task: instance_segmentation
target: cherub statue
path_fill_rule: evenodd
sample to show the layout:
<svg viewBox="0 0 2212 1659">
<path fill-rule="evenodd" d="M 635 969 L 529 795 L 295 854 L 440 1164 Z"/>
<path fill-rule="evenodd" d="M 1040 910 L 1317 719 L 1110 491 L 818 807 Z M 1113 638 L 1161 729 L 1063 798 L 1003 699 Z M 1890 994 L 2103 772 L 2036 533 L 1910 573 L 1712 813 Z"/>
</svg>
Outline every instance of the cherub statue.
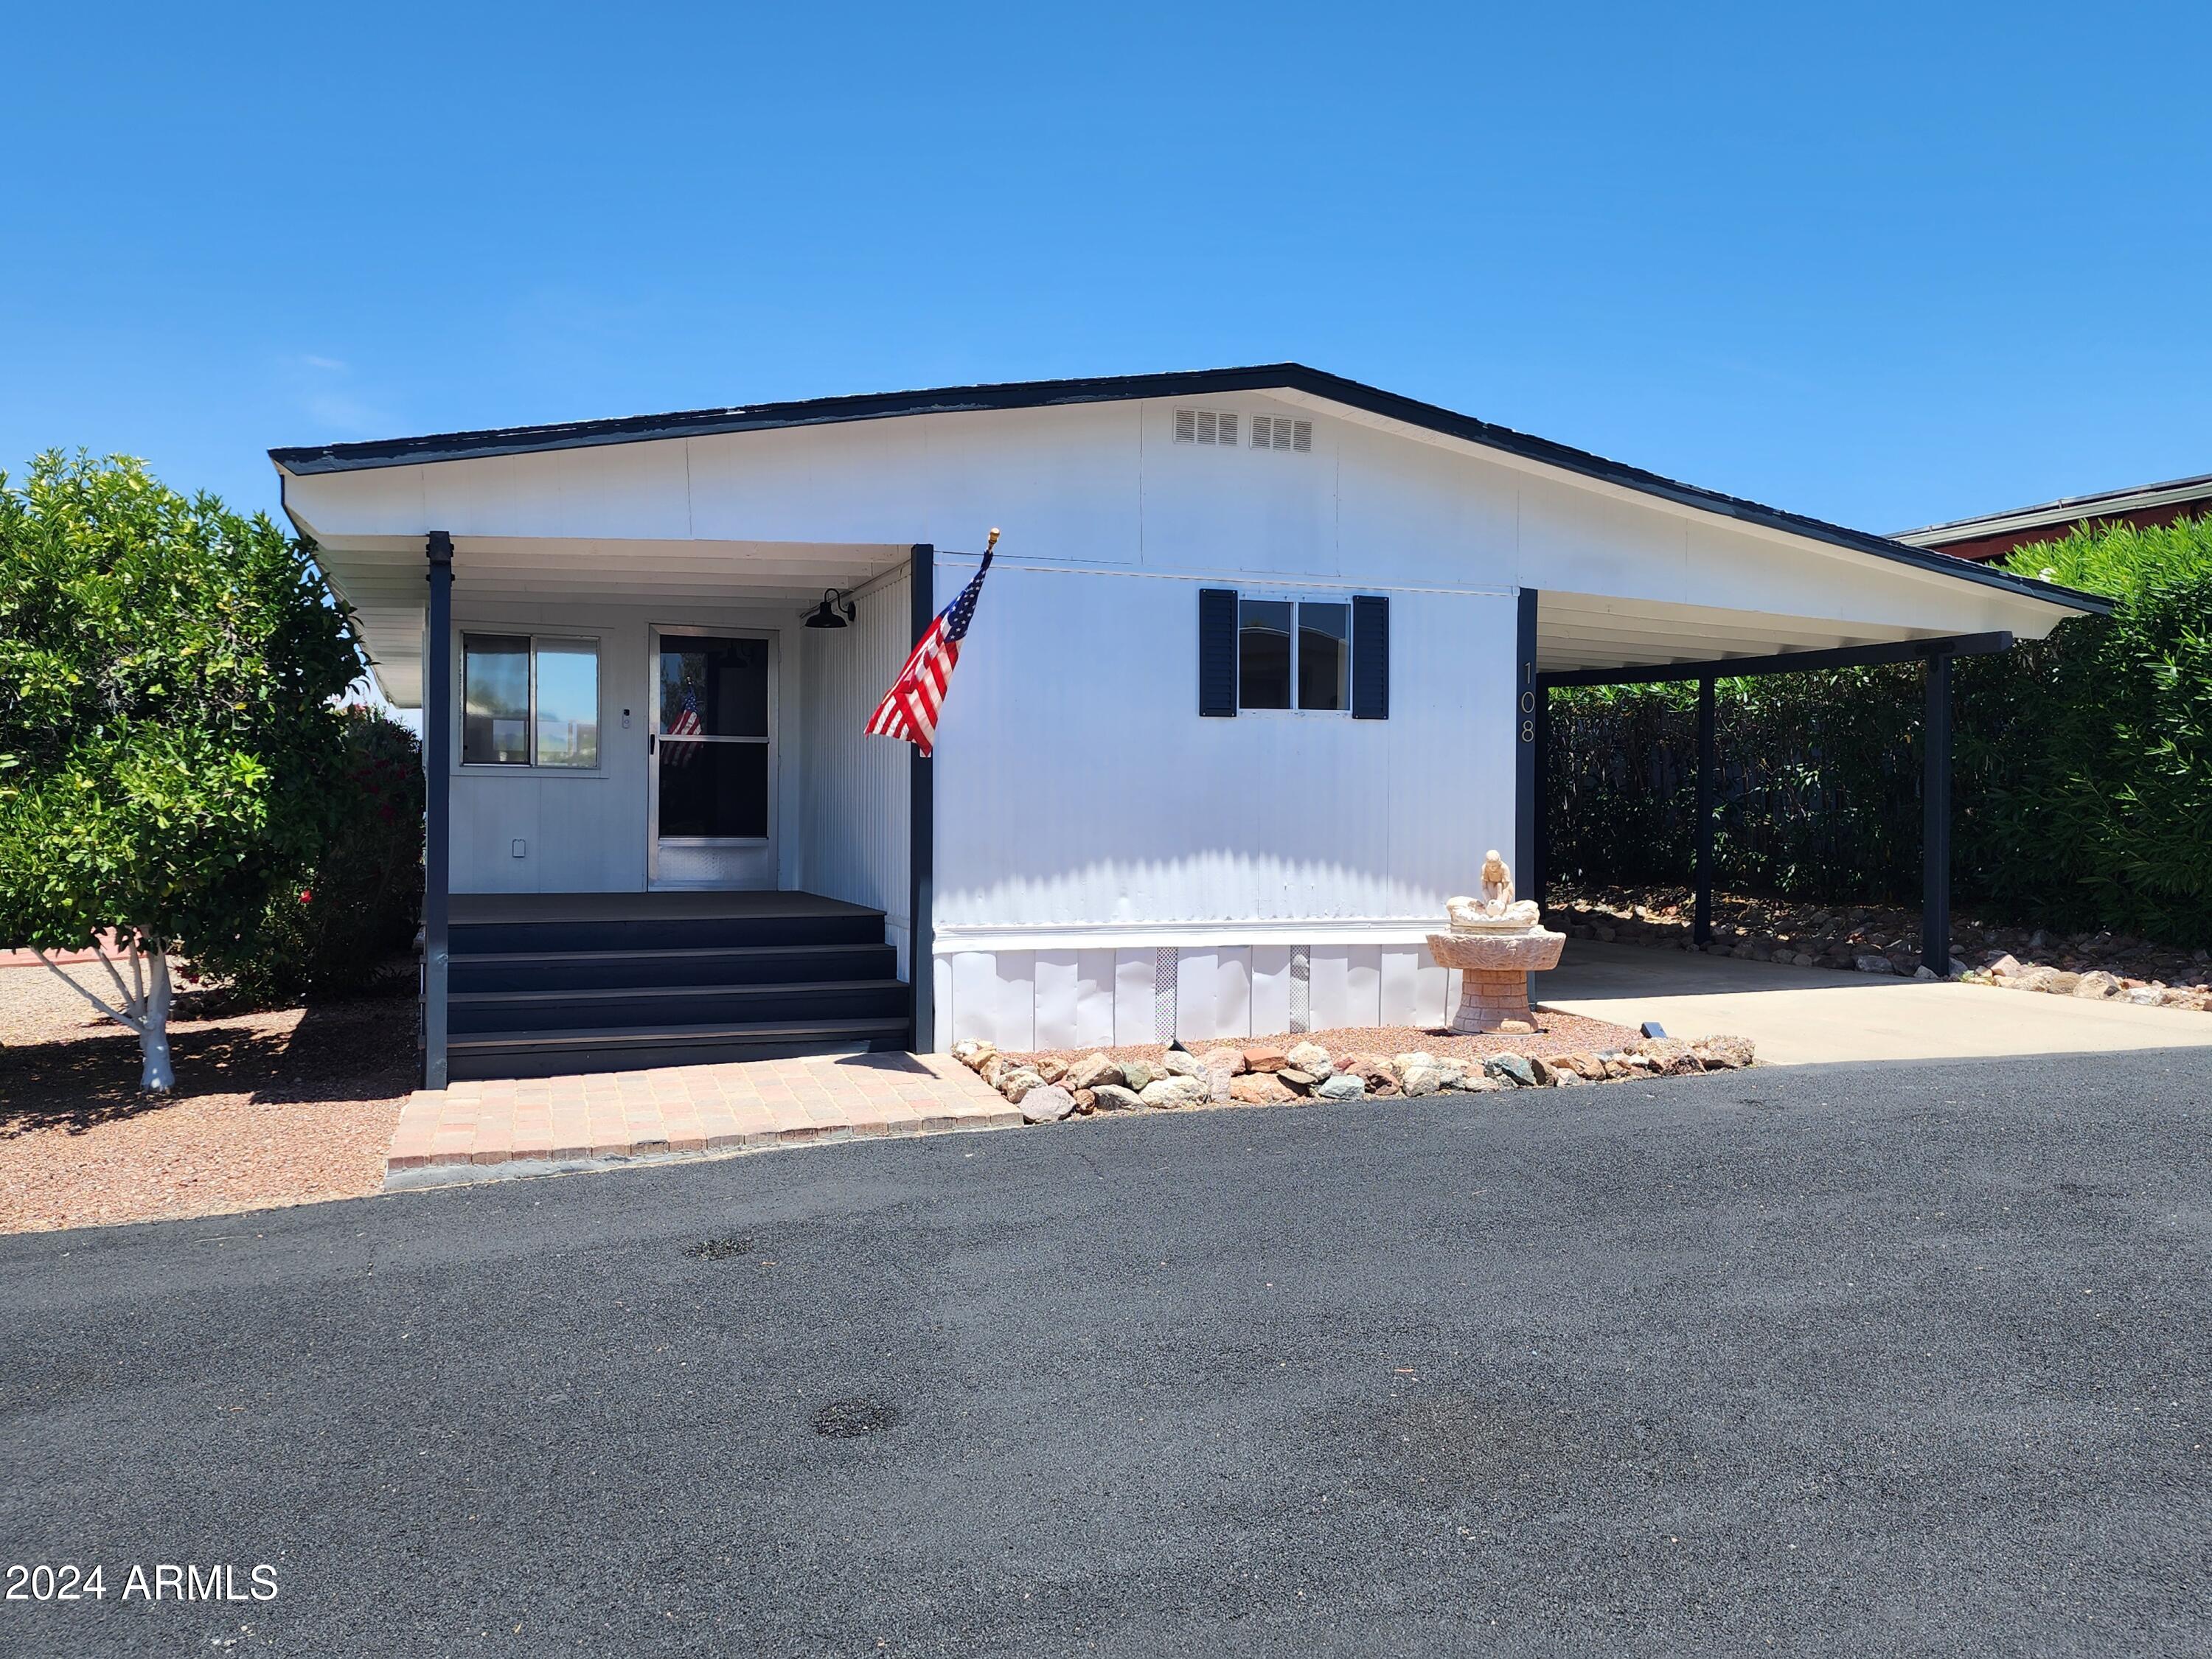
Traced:
<svg viewBox="0 0 2212 1659">
<path fill-rule="evenodd" d="M 1448 913 L 1454 929 L 1491 931 L 1509 927 L 1534 928 L 1540 921 L 1540 908 L 1534 900 L 1516 901 L 1510 871 L 1495 848 L 1487 850 L 1481 872 L 1480 897 L 1456 896 L 1448 900 Z"/>
</svg>

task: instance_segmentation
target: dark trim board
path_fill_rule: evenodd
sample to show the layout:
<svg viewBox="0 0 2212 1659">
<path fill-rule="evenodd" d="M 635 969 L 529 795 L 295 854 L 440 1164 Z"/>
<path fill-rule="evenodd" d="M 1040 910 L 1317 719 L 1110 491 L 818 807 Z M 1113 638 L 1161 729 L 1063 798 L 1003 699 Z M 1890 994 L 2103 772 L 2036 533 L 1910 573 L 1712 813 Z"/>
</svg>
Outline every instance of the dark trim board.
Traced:
<svg viewBox="0 0 2212 1659">
<path fill-rule="evenodd" d="M 449 891 L 450 887 L 451 781 L 453 741 L 451 605 L 454 551 L 450 533 L 435 530 L 426 538 L 428 598 L 423 671 L 422 734 L 426 780 L 422 992 L 423 1087 L 442 1090 L 448 1081 L 448 991 L 450 980 Z"/>
<path fill-rule="evenodd" d="M 1663 683 L 1893 664 L 1967 655 L 1994 654 L 2010 649 L 2015 641 L 2012 633 L 2002 631 L 1901 641 L 1897 643 L 1645 666 L 1565 671 L 1538 676 L 1539 684 L 1547 688 Z"/>
<path fill-rule="evenodd" d="M 914 416 L 996 411 L 1240 392 L 1294 392 L 1555 467 L 1563 471 L 1706 512 L 2078 610 L 2109 614 L 2112 600 L 1969 563 L 1955 557 L 1689 484 L 1583 451 L 1293 362 L 1190 371 L 946 387 L 271 450 L 272 461 L 294 476 Z"/>
<path fill-rule="evenodd" d="M 933 927 L 933 763 L 909 743 L 909 783 L 908 961 L 911 1028 L 908 1046 L 913 1052 L 928 1052 L 934 1040 Z M 916 544 L 910 548 L 910 610 L 913 641 L 918 645 L 934 621 L 934 545 Z"/>
</svg>

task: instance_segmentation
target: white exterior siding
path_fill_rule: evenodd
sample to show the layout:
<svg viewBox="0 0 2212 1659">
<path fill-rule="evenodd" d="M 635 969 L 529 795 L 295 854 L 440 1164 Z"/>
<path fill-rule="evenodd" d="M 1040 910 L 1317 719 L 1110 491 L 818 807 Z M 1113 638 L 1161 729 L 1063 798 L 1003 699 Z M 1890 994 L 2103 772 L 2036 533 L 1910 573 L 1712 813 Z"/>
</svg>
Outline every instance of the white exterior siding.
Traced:
<svg viewBox="0 0 2212 1659">
<path fill-rule="evenodd" d="M 910 943 L 908 913 L 909 783 L 906 744 L 865 734 L 866 722 L 911 648 L 910 575 L 892 576 L 857 597 L 855 623 L 841 630 L 797 630 L 804 660 L 798 694 L 802 785 L 795 884 L 812 892 L 880 909 L 886 915 L 886 939 L 898 949 L 903 975 Z"/>
</svg>

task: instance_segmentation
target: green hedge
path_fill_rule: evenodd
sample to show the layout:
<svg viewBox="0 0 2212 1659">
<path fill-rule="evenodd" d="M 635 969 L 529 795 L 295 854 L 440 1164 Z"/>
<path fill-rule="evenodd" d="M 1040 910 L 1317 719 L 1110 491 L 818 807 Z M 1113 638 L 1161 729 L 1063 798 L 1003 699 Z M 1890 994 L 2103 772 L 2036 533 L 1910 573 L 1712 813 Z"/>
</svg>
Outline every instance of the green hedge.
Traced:
<svg viewBox="0 0 2212 1659">
<path fill-rule="evenodd" d="M 191 969 L 198 975 L 226 982 L 232 1000 L 250 1006 L 285 1006 L 306 998 L 349 995 L 396 986 L 407 976 L 415 935 L 420 925 L 424 793 L 421 748 L 412 732 L 382 714 L 357 706 L 346 710 L 344 763 L 335 787 L 334 828 L 312 868 L 301 870 L 277 893 L 258 926 L 232 939 L 206 942 L 191 951 Z"/>
<path fill-rule="evenodd" d="M 2192 948 L 2212 942 L 2212 517 L 2154 529 L 2109 528 L 2021 550 L 2009 568 L 2117 597 L 2114 617 L 2077 619 L 2001 657 L 1961 659 L 1954 665 L 1954 897 L 2003 920 L 2069 930 L 2105 927 Z M 1717 710 L 1722 774 L 1717 879 L 1726 887 L 1827 901 L 1911 901 L 1920 891 L 1921 668 L 1915 665 L 1720 681 Z M 1553 694 L 1548 878 L 1624 884 L 1680 883 L 1692 869 L 1696 689 L 1679 685 L 1598 689 Z"/>
</svg>

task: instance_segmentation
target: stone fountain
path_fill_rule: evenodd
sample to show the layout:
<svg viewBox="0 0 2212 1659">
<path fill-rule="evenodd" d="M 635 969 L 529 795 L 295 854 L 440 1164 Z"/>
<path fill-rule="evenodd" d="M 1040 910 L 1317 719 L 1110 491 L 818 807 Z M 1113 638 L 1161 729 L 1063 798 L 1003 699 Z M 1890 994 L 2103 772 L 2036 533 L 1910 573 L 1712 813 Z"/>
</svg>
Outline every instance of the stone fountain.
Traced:
<svg viewBox="0 0 2212 1659">
<path fill-rule="evenodd" d="M 1462 971 L 1462 998 L 1450 1028 L 1459 1034 L 1493 1032 L 1507 1019 L 1530 1020 L 1527 975 L 1557 966 L 1566 936 L 1540 927 L 1539 906 L 1532 900 L 1516 901 L 1510 870 L 1495 848 L 1486 853 L 1479 896 L 1455 896 L 1448 901 L 1449 932 L 1427 936 L 1428 949 L 1437 965 Z"/>
</svg>

